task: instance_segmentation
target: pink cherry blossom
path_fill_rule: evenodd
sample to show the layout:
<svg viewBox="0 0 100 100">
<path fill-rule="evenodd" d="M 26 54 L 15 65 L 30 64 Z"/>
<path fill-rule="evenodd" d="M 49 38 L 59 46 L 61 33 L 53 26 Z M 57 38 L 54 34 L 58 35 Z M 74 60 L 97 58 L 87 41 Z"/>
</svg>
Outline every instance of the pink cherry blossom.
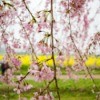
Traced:
<svg viewBox="0 0 100 100">
<path fill-rule="evenodd" d="M 21 61 L 20 60 L 16 58 L 12 58 L 11 60 L 15 67 L 16 66 L 20 66 L 21 65 Z"/>
<path fill-rule="evenodd" d="M 92 23 L 96 22 L 97 14 L 100 15 L 99 12 L 100 7 L 95 6 L 97 7 L 95 14 L 93 11 L 94 16 L 91 16 L 91 10 L 92 6 L 90 4 L 94 3 L 95 0 L 41 0 L 41 2 L 37 5 L 33 7 L 34 3 L 35 4 L 34 0 L 1 0 L 0 5 L 0 48 L 2 48 L 5 53 L 4 60 L 3 58 L 3 63 L 7 63 L 9 64 L 9 68 L 5 70 L 5 74 L 0 76 L 0 81 L 6 83 L 7 85 L 11 85 L 14 86 L 14 91 L 21 96 L 20 94 L 25 91 L 27 91 L 33 87 L 35 87 L 32 85 L 27 83 L 26 81 L 30 76 L 34 81 L 39 82 L 44 82 L 47 84 L 46 85 L 36 90 L 40 90 L 34 92 L 34 97 L 32 97 L 32 100 L 54 100 L 54 97 L 52 92 L 51 94 L 51 89 L 47 89 L 53 81 L 55 81 L 56 87 L 56 91 L 60 100 L 59 93 L 58 80 L 58 75 L 61 75 L 61 70 L 59 69 L 63 67 L 63 62 L 64 62 L 66 58 L 70 59 L 70 55 L 75 57 L 75 65 L 66 67 L 67 75 L 70 78 L 78 79 L 77 78 L 73 73 L 75 71 L 77 72 L 83 70 L 87 70 L 88 73 L 94 84 L 95 84 L 94 79 L 93 81 L 92 76 L 87 67 L 85 64 L 85 62 L 90 54 L 94 54 L 98 53 L 96 52 L 100 46 L 100 36 L 98 30 L 99 25 L 95 25 L 93 28 L 96 32 L 93 34 L 90 33 L 90 29 L 92 25 Z M 21 64 L 20 58 L 15 57 L 20 51 L 24 53 L 30 54 L 31 62 L 33 63 L 28 66 L 28 69 L 25 75 L 22 75 L 20 70 Z M 52 61 L 52 67 L 47 63 L 48 59 L 39 62 L 38 55 L 42 55 L 47 56 L 45 57 L 50 56 Z M 20 74 L 18 75 L 14 74 L 18 71 Z M 42 9 L 41 7 L 42 4 Z"/>
</svg>

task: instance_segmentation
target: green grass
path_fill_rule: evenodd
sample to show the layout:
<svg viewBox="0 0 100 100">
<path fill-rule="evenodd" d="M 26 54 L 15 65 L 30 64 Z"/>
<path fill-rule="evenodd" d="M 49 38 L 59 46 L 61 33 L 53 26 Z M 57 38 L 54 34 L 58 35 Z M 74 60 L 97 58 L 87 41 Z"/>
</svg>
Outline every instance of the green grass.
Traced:
<svg viewBox="0 0 100 100">
<path fill-rule="evenodd" d="M 17 75 L 21 73 L 21 74 L 25 75 L 27 73 L 29 66 L 27 65 L 22 65 L 20 70 L 14 74 L 18 74 Z M 91 73 L 92 74 L 96 75 L 100 74 L 100 68 L 89 68 Z M 85 73 L 87 72 L 83 71 L 74 72 L 76 71 L 72 72 L 77 75 L 82 75 L 87 74 Z M 61 68 L 61 71 L 63 75 L 67 75 L 65 74 L 67 73 L 66 68 Z"/>
<path fill-rule="evenodd" d="M 95 97 L 96 99 L 96 94 L 94 93 L 92 93 L 93 84 L 91 80 L 89 79 L 80 79 L 78 80 L 58 80 L 60 90 L 61 100 L 96 100 Z M 36 91 L 40 88 L 42 88 L 46 85 L 42 82 L 43 83 L 39 82 L 41 83 L 34 82 L 33 80 L 26 80 L 27 83 L 31 83 L 33 86 L 34 87 L 30 90 L 26 92 L 21 93 L 21 97 L 24 97 L 29 98 L 29 99 L 27 100 L 30 100 L 30 98 L 31 97 L 33 96 L 34 91 Z M 0 83 L 0 100 L 7 100 L 8 98 L 8 86 L 6 84 Z M 18 100 L 18 95 L 13 91 L 13 87 L 10 87 L 9 92 L 10 92 L 9 95 L 9 100 Z M 22 66 L 20 71 L 15 73 L 16 74 L 21 74 L 19 73 L 26 74 L 29 67 L 25 65 Z M 50 87 L 51 92 L 52 91 L 55 98 L 55 100 L 58 100 L 57 95 L 55 90 L 56 90 L 54 83 L 52 83 Z M 94 69 L 90 69 L 92 74 L 95 74 L 100 75 L 100 68 L 96 69 L 98 68 L 92 68 Z M 96 85 L 97 83 L 98 88 L 100 88 L 100 79 L 95 79 Z M 77 72 L 76 74 L 81 75 L 81 74 L 85 74 L 85 72 L 83 71 L 79 71 L 81 72 Z M 61 69 L 63 74 L 66 74 L 66 70 L 63 68 Z"/>
<path fill-rule="evenodd" d="M 20 69 L 21 70 L 19 70 L 16 72 L 14 73 L 17 75 L 21 74 L 25 75 L 27 72 L 29 68 L 29 66 L 27 65 L 22 65 Z"/>
<path fill-rule="evenodd" d="M 95 99 L 96 95 L 96 94 L 91 92 L 93 85 L 93 84 L 91 80 L 89 79 L 85 79 L 73 80 L 69 79 L 71 80 L 58 80 L 60 94 L 61 96 L 61 100 L 97 100 Z M 26 92 L 21 93 L 21 97 L 27 97 L 28 99 L 29 100 L 30 100 L 30 97 L 33 96 L 33 92 L 38 90 L 38 88 L 42 88 L 46 85 L 42 82 L 38 83 L 33 81 L 34 80 L 26 80 L 27 83 L 31 83 L 33 86 L 34 87 L 30 90 Z M 0 100 L 7 100 L 8 92 L 8 88 L 6 84 L 4 84 L 0 83 Z M 14 92 L 12 87 L 10 87 L 9 94 L 9 100 L 18 100 L 18 95 Z M 58 100 L 57 95 L 55 90 L 56 90 L 54 83 L 54 81 L 50 86 L 50 90 L 52 91 L 55 98 L 55 100 Z M 99 79 L 95 79 L 96 85 L 97 83 L 98 88 L 100 88 L 100 81 Z"/>
</svg>

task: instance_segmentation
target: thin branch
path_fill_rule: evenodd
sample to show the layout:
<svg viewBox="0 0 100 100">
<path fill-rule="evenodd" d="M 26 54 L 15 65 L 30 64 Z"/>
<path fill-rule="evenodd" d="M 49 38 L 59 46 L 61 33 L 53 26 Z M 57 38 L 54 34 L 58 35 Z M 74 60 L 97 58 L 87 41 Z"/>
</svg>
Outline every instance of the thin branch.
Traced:
<svg viewBox="0 0 100 100">
<path fill-rule="evenodd" d="M 39 94 L 42 95 L 47 89 L 48 87 L 49 89 L 50 84 L 54 81 L 54 77 L 47 85 Z"/>
<path fill-rule="evenodd" d="M 36 20 L 32 13 L 28 7 L 25 1 L 26 0 L 22 0 L 24 4 L 26 9 L 27 9 L 35 23 L 36 23 Z"/>
<path fill-rule="evenodd" d="M 27 31 L 26 31 L 24 26 L 23 25 L 21 20 L 19 16 L 17 14 L 17 17 L 19 20 L 22 27 L 22 28 L 26 34 L 28 40 L 32 50 L 33 55 L 34 54 L 36 59 L 38 59 L 37 55 L 35 54 L 33 46 L 29 37 L 28 36 Z M 9 3 L 4 2 L 4 4 L 10 6 L 11 7 L 16 11 L 18 10 L 14 7 L 15 6 Z M 32 60 L 34 60 L 34 57 L 32 55 Z"/>
<path fill-rule="evenodd" d="M 7 33 L 5 29 L 1 26 L 0 26 L 4 33 Z M 10 61 L 11 59 L 11 57 L 9 53 L 7 52 L 6 51 L 8 58 L 9 56 Z M 9 47 L 8 43 L 6 43 L 5 46 L 5 48 Z M 2 32 L 2 36 L 4 39 L 4 34 Z M 13 64 L 12 65 L 13 67 Z"/>
<path fill-rule="evenodd" d="M 58 84 L 57 79 L 57 70 L 55 62 L 55 60 L 54 55 L 55 57 L 54 50 L 54 41 L 53 30 L 54 24 L 54 20 L 53 15 L 54 17 L 53 12 L 53 0 L 51 0 L 51 15 L 52 19 L 51 26 L 51 37 L 52 41 L 51 39 L 52 45 L 52 57 L 54 68 L 54 77 L 56 88 L 57 93 L 58 97 L 59 100 L 60 100 L 60 96 Z"/>
<path fill-rule="evenodd" d="M 18 81 L 16 82 L 20 82 L 19 83 L 23 81 L 30 73 L 31 72 L 27 72 L 25 76 L 24 77 L 20 77 L 22 78 Z"/>
<path fill-rule="evenodd" d="M 72 41 L 74 46 L 80 57 L 81 61 L 85 62 L 84 61 L 83 58 L 80 52 L 75 43 L 72 35 L 72 31 L 70 19 L 70 11 L 69 14 L 69 21 L 70 33 L 70 37 Z M 90 71 L 89 70 L 89 69 L 85 63 L 84 64 L 89 75 L 92 81 L 95 86 L 96 89 L 99 90 L 98 87 L 97 87 L 93 77 L 92 76 Z M 68 10 L 69 8 L 69 0 L 68 1 Z"/>
</svg>

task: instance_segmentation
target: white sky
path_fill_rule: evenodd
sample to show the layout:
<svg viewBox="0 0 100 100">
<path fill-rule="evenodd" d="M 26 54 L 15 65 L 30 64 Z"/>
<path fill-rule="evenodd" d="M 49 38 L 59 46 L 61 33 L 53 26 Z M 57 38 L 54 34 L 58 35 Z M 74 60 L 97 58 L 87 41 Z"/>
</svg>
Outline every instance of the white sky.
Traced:
<svg viewBox="0 0 100 100">
<path fill-rule="evenodd" d="M 92 35 L 93 35 L 93 33 L 100 32 L 100 11 L 99 11 L 99 14 L 98 14 L 95 16 L 97 10 L 100 7 L 100 0 L 94 0 L 95 1 L 90 4 L 91 7 L 91 12 L 90 11 L 89 18 L 92 18 L 93 16 L 95 16 L 95 19 L 94 22 L 90 25 L 89 33 Z M 31 4 L 30 7 L 29 7 L 30 9 L 33 13 L 36 13 L 37 11 L 40 11 L 46 8 L 44 8 L 44 4 L 46 3 L 42 1 L 45 1 L 45 0 L 32 0 L 32 2 Z M 15 36 L 19 38 L 18 33 L 16 32 Z M 97 52 L 100 52 L 99 48 Z M 39 36 L 37 37 L 39 39 Z M 10 1 L 10 0 L 7 1 Z M 1 0 L 0 0 L 1 1 Z M 58 0 L 59 1 L 59 0 Z M 16 28 L 16 27 L 15 28 Z M 18 27 L 17 27 L 18 28 Z M 16 30 L 16 29 L 15 29 Z"/>
<path fill-rule="evenodd" d="M 100 11 L 99 11 L 99 14 L 98 14 L 95 16 L 95 13 L 96 13 L 97 9 L 100 7 L 100 0 L 94 0 L 93 2 L 91 2 L 90 6 L 91 6 L 91 11 L 89 16 L 89 18 L 92 18 L 93 16 L 95 16 L 95 19 L 94 22 L 90 25 L 89 33 L 93 34 L 93 33 L 95 33 L 99 31 L 100 32 Z M 44 8 L 44 2 L 43 1 L 45 1 L 45 0 L 34 0 L 32 1 L 32 5 L 30 5 L 30 10 L 33 12 L 34 11 L 34 14 L 36 12 L 44 9 L 46 9 Z M 57 0 L 56 0 L 57 1 Z M 59 0 L 58 0 L 59 1 Z M 96 29 L 95 29 L 96 28 Z"/>
</svg>

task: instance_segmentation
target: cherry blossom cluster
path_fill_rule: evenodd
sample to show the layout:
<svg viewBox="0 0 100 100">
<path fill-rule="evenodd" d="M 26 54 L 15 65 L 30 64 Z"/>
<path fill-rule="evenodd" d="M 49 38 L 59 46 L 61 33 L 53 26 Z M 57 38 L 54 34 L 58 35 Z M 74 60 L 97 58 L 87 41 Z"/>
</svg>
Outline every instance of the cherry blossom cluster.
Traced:
<svg viewBox="0 0 100 100">
<path fill-rule="evenodd" d="M 17 84 L 16 87 L 15 89 L 14 87 L 14 91 L 18 94 L 22 94 L 20 93 L 30 90 L 33 86 L 31 84 L 25 83 L 19 83 L 21 84 Z"/>
<path fill-rule="evenodd" d="M 34 62 L 29 70 L 30 74 L 32 74 L 34 78 L 35 81 L 48 81 L 52 80 L 54 76 L 54 72 L 49 68 L 51 67 L 47 67 L 45 63 L 44 63 L 42 68 L 38 68 L 40 67 L 35 63 Z"/>
<path fill-rule="evenodd" d="M 30 99 L 33 100 L 54 100 L 54 98 L 52 94 L 52 92 L 51 92 L 47 94 L 41 95 L 40 96 L 38 92 L 35 92 L 34 95 L 34 97 Z"/>
<path fill-rule="evenodd" d="M 64 62 L 66 58 L 70 60 L 70 56 L 74 56 L 75 63 L 73 66 L 67 65 L 66 68 L 68 75 L 70 78 L 73 76 L 72 71 L 74 70 L 76 71 L 83 70 L 87 69 L 87 71 L 92 79 L 93 81 L 93 79 L 85 63 L 86 60 L 88 55 L 92 53 L 96 54 L 95 53 L 98 47 L 100 47 L 100 33 L 98 32 L 93 35 L 89 32 L 89 28 L 91 27 L 91 23 L 95 20 L 94 17 L 90 18 L 90 6 L 89 4 L 95 0 L 43 0 L 44 4 L 44 8 L 41 10 L 35 12 L 31 9 L 31 5 L 35 2 L 34 1 L 28 0 L 1 0 L 0 3 L 0 47 L 4 48 L 6 53 L 4 59 L 4 63 L 9 63 L 10 67 L 5 70 L 4 75 L 0 75 L 0 81 L 4 82 L 8 84 L 12 84 L 16 86 L 15 87 L 14 91 L 15 91 L 19 94 L 32 88 L 32 85 L 30 84 L 25 83 L 24 80 L 29 75 L 31 75 L 35 81 L 40 82 L 45 82 L 49 83 L 44 90 L 45 91 L 35 92 L 33 97 L 32 100 L 54 100 L 53 95 L 50 91 L 46 94 L 45 92 L 48 88 L 51 82 L 54 82 L 51 80 L 55 80 L 55 82 L 59 99 L 60 100 L 59 91 L 58 92 L 57 81 L 57 74 L 61 74 L 60 69 L 62 67 L 63 67 L 63 62 Z M 20 58 L 16 57 L 17 51 L 22 51 L 30 54 L 31 56 L 31 62 L 33 62 L 34 63 L 30 65 L 28 70 L 25 76 L 21 76 L 21 75 L 16 76 L 15 73 L 16 72 L 20 70 L 21 64 Z M 53 63 L 53 68 L 50 68 L 50 66 L 47 66 L 45 62 L 49 60 L 43 61 L 41 64 L 38 60 L 38 54 L 42 54 L 46 56 L 51 55 L 51 59 Z M 54 62 L 58 62 L 60 66 L 60 68 L 57 68 L 56 63 Z M 99 9 L 95 14 L 95 16 L 99 13 Z M 57 57 L 55 60 L 55 55 L 57 55 Z M 18 80 L 16 81 L 13 80 Z"/>
</svg>

